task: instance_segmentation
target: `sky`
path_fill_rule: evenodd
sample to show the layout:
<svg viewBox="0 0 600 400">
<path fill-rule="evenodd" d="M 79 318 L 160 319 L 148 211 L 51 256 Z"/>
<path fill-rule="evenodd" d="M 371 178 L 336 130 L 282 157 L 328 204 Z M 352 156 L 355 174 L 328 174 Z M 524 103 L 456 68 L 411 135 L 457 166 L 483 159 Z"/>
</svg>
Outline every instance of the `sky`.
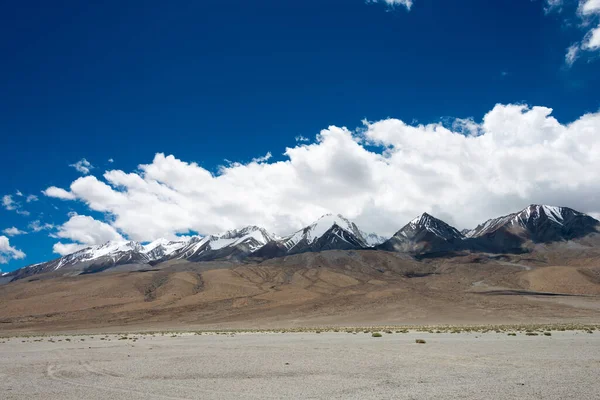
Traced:
<svg viewBox="0 0 600 400">
<path fill-rule="evenodd" d="M 600 217 L 600 32 L 600 0 L 460 0 L 408 0 L 202 1 L 54 2 L 26 1 L 0 3 L 0 269 L 5 272 L 111 240 L 151 241 L 158 238 L 209 234 L 256 224 L 280 235 L 292 233 L 327 213 L 340 213 L 356 222 L 364 230 L 390 236 L 414 217 L 426 211 L 461 229 L 472 228 L 487 219 L 519 210 L 532 203 L 563 205 Z"/>
</svg>

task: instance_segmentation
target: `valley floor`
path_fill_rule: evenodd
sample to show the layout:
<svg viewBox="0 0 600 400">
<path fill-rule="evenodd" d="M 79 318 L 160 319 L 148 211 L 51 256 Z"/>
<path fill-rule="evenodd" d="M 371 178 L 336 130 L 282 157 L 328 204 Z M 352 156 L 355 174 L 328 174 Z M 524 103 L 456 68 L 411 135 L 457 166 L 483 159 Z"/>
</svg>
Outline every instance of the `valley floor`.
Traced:
<svg viewBox="0 0 600 400">
<path fill-rule="evenodd" d="M 553 331 L 550 336 L 526 336 L 522 331 L 511 337 L 505 333 L 436 333 L 418 332 L 382 334 L 381 338 L 372 337 L 370 333 L 301 333 L 136 335 L 56 336 L 0 339 L 0 392 L 5 400 L 36 399 L 205 399 L 280 399 L 284 398 L 323 399 L 570 399 L 600 399 L 600 382 L 597 378 L 600 361 L 600 332 L 591 334 L 584 331 Z M 417 344 L 415 339 L 424 339 L 426 344 Z"/>
</svg>

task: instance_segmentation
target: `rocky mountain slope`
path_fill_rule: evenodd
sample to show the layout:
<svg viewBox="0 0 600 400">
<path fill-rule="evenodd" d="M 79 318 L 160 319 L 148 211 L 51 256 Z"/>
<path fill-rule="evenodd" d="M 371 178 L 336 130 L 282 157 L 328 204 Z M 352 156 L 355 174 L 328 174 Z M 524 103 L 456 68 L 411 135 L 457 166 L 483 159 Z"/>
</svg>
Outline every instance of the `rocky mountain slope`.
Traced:
<svg viewBox="0 0 600 400">
<path fill-rule="evenodd" d="M 268 243 L 280 239 L 275 235 L 271 234 L 264 229 L 256 226 L 250 226 L 237 230 L 231 230 L 219 235 L 210 235 L 202 238 L 198 237 L 194 237 L 181 248 L 165 259 L 185 259 L 191 261 L 207 261 L 219 259 L 230 259 L 239 260 L 258 250 Z"/>
<path fill-rule="evenodd" d="M 433 253 L 448 251 L 463 250 L 464 235 L 455 228 L 440 220 L 426 213 L 424 213 L 407 224 L 391 238 L 377 247 L 379 249 L 398 252 L 405 252 L 414 254 Z"/>
<path fill-rule="evenodd" d="M 544 205 L 530 205 L 519 212 L 489 220 L 470 231 L 466 232 L 468 247 L 474 250 L 482 250 L 492 252 L 509 252 L 522 250 L 524 245 L 528 242 L 537 243 L 546 243 L 576 239 L 597 231 L 599 222 L 590 216 L 566 207 L 559 207 Z"/>
</svg>

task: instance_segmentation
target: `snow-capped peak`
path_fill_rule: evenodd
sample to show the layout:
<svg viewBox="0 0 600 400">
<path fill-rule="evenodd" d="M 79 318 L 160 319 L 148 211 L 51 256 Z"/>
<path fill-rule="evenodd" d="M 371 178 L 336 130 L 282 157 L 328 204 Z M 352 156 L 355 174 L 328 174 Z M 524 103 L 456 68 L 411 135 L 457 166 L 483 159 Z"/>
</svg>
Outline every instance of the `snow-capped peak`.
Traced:
<svg viewBox="0 0 600 400">
<path fill-rule="evenodd" d="M 517 216 L 527 220 L 531 219 L 536 220 L 541 217 L 545 216 L 552 221 L 558 224 L 562 224 L 564 220 L 563 213 L 563 208 L 561 207 L 545 205 L 538 205 L 532 204 L 520 212 Z"/>
<path fill-rule="evenodd" d="M 245 241 L 249 239 L 253 239 L 262 245 L 266 244 L 270 241 L 278 239 L 278 236 L 268 233 L 265 229 L 255 226 L 248 226 L 241 229 L 236 229 L 227 231 L 218 235 L 211 235 L 209 240 L 211 249 L 215 250 Z"/>
<path fill-rule="evenodd" d="M 188 258 L 194 256 L 198 256 L 207 252 L 219 250 L 229 247 L 233 248 L 242 244 L 251 251 L 256 251 L 267 243 L 274 240 L 279 240 L 278 236 L 271 234 L 264 229 L 256 226 L 247 226 L 246 228 L 230 230 L 219 234 L 206 236 L 202 238 L 194 237 L 176 253 L 176 258 Z"/>
<path fill-rule="evenodd" d="M 519 212 L 488 220 L 474 229 L 468 232 L 467 237 L 471 238 L 481 236 L 495 231 L 501 227 L 506 226 L 518 227 L 525 229 L 536 226 L 542 222 L 547 221 L 562 226 L 565 222 L 565 218 L 571 216 L 583 216 L 583 214 L 571 209 L 564 207 L 545 205 L 532 204 Z"/>
<path fill-rule="evenodd" d="M 308 246 L 309 245 L 313 244 L 333 227 L 336 226 L 345 231 L 351 234 L 359 240 L 364 243 L 366 248 L 368 246 L 362 234 L 356 225 L 340 214 L 325 214 L 316 221 L 308 226 L 283 239 L 283 242 L 288 251 L 295 247 L 300 242 L 304 240 Z"/>
<path fill-rule="evenodd" d="M 383 243 L 387 240 L 390 238 L 388 237 L 382 236 L 375 233 L 369 233 L 362 231 L 360 231 L 363 238 L 369 246 L 374 247 Z"/>
<path fill-rule="evenodd" d="M 147 255 L 150 260 L 157 260 L 161 258 L 169 255 L 184 247 L 192 239 L 182 240 L 169 240 L 164 238 L 160 238 L 148 244 L 143 246 L 143 253 Z"/>
<path fill-rule="evenodd" d="M 345 230 L 352 233 L 357 233 L 356 230 L 357 230 L 356 225 L 351 222 L 340 214 L 335 215 L 333 214 L 326 214 L 320 218 L 315 222 L 302 230 L 306 233 L 306 237 L 309 243 L 313 242 L 325 234 L 332 227 L 336 225 Z"/>
<path fill-rule="evenodd" d="M 426 230 L 442 238 L 448 239 L 453 238 L 460 238 L 464 235 L 453 227 L 427 213 L 423 213 L 408 223 L 400 232 L 400 234 L 407 237 L 412 236 L 419 230 Z"/>
<path fill-rule="evenodd" d="M 114 253 L 124 252 L 131 251 L 143 252 L 143 247 L 140 243 L 133 241 L 110 241 L 101 245 L 90 247 L 87 252 L 89 259 L 93 259 Z"/>
</svg>

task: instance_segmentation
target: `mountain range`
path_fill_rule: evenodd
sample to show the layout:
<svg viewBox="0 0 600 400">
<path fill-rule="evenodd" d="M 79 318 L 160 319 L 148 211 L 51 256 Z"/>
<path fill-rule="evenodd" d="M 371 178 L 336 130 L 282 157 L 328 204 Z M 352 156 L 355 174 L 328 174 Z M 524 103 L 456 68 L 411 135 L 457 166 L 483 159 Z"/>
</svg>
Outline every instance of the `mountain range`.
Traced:
<svg viewBox="0 0 600 400">
<path fill-rule="evenodd" d="M 433 256 L 464 252 L 509 253 L 527 252 L 530 245 L 577 239 L 599 231 L 600 222 L 592 217 L 569 208 L 543 205 L 531 205 L 519 212 L 488 220 L 471 230 L 460 231 L 441 220 L 425 213 L 409 222 L 390 238 L 385 238 L 373 233 L 368 234 L 361 230 L 352 222 L 340 215 L 327 214 L 308 226 L 288 236 L 280 237 L 256 226 L 233 230 L 220 234 L 201 237 L 195 236 L 187 240 L 175 240 L 159 239 L 145 245 L 134 241 L 112 242 L 90 247 L 48 262 L 31 265 L 3 275 L 0 284 L 42 273 L 54 272 L 66 275 L 90 274 L 123 265 L 149 266 L 173 260 L 185 260 L 193 262 L 216 261 L 246 262 L 259 261 L 302 253 L 332 250 L 368 250 L 406 253 L 413 256 Z"/>
</svg>

